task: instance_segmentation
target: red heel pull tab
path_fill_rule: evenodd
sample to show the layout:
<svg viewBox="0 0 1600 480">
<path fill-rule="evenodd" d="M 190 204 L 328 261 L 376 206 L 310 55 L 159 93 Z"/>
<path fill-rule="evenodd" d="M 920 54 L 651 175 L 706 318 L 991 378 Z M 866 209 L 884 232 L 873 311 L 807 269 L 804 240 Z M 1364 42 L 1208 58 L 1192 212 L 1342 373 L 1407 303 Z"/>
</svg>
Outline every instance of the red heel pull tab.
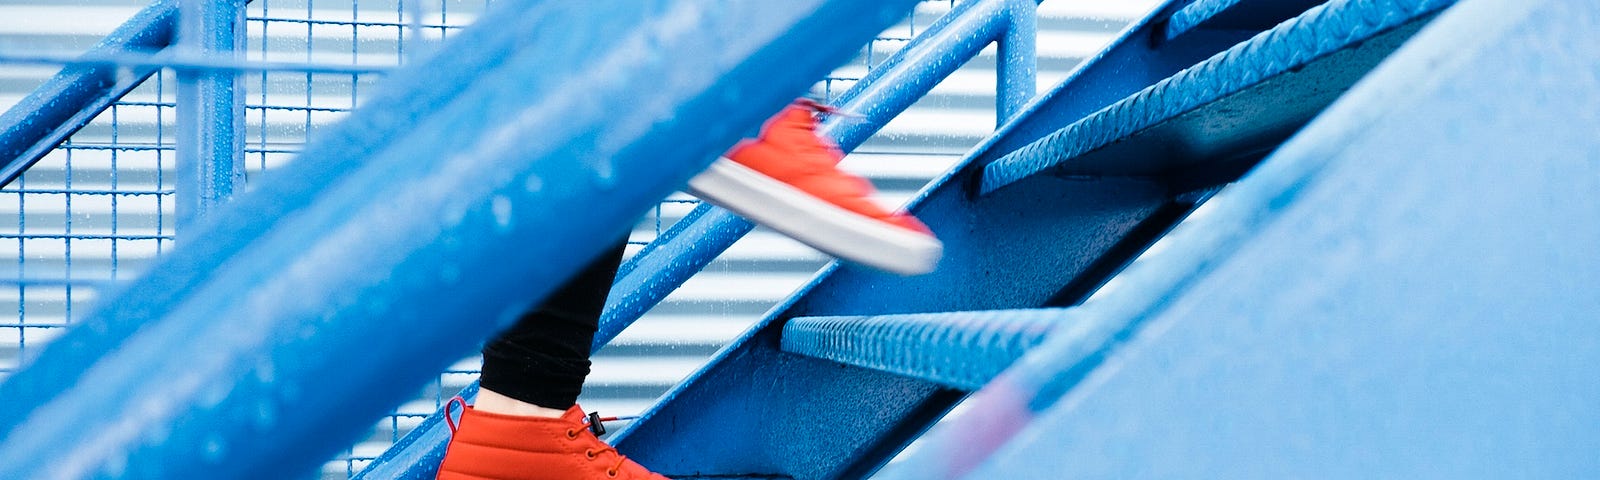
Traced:
<svg viewBox="0 0 1600 480">
<path fill-rule="evenodd" d="M 452 406 L 459 404 L 463 412 L 467 406 L 464 399 L 460 396 L 456 396 L 447 402 L 444 411 L 444 417 L 453 436 L 459 427 L 458 423 L 451 415 Z"/>
</svg>

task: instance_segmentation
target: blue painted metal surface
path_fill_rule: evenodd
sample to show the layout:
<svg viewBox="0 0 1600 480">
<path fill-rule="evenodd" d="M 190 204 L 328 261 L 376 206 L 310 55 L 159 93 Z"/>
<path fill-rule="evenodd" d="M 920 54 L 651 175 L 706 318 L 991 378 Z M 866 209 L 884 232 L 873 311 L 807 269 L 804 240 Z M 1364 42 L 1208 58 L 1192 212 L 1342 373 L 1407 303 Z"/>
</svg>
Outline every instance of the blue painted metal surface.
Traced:
<svg viewBox="0 0 1600 480">
<path fill-rule="evenodd" d="M 1009 122 L 1037 93 L 1036 66 L 1037 54 L 1037 2 L 1033 0 L 1005 0 L 1003 16 L 1007 21 L 1004 34 L 997 42 L 997 55 L 996 124 L 997 128 Z"/>
<path fill-rule="evenodd" d="M 845 151 L 852 151 L 991 42 L 1002 41 L 1008 30 L 1006 12 L 1017 9 L 1012 0 L 987 0 L 961 3 L 840 96 L 834 106 L 859 118 L 833 116 L 825 119 L 818 132 L 834 140 Z M 701 204 L 620 267 L 598 329 L 593 348 L 598 350 L 755 227 L 749 221 L 718 207 Z M 442 427 L 442 410 L 431 416 L 426 425 L 410 432 L 404 446 L 389 451 L 369 465 L 358 478 L 430 478 L 449 440 L 448 430 Z M 1033 71 L 1032 62 L 1016 58 L 1010 67 L 1021 77 L 1023 71 Z M 410 463 L 421 459 L 427 466 L 418 469 Z"/>
<path fill-rule="evenodd" d="M 1203 32 L 1166 43 L 1151 42 L 1161 20 L 1179 5 L 1169 3 L 1125 31 L 1110 49 L 1085 64 L 1067 80 L 1029 105 L 1017 118 L 975 150 L 963 167 L 944 176 L 910 207 L 936 231 L 952 252 L 933 275 L 913 278 L 894 277 L 840 265 L 830 269 L 670 394 L 644 417 L 617 435 L 617 444 L 642 463 L 670 475 L 781 475 L 799 478 L 847 478 L 865 476 L 962 397 L 962 393 L 927 382 L 778 352 L 782 322 L 796 316 L 864 315 L 1069 305 L 1190 208 L 1159 182 L 1126 178 L 1083 183 L 1041 178 L 1014 192 L 1002 192 L 992 198 L 971 198 L 982 165 L 1248 37 L 1252 32 Z M 708 453 L 703 445 L 730 445 Z"/>
<path fill-rule="evenodd" d="M 803 317 L 792 319 L 783 328 L 780 345 L 783 351 L 912 377 L 963 390 L 977 390 L 1028 350 L 1041 342 L 1063 317 L 1063 309 L 1005 310 L 873 316 Z"/>
<path fill-rule="evenodd" d="M 1600 328 L 1591 320 L 1600 303 L 1590 292 L 1600 283 L 1600 264 L 1588 260 L 1600 235 L 1600 168 L 1600 143 L 1592 132 L 1600 102 L 1600 5 L 1580 0 L 1462 0 L 1253 172 L 1217 197 L 1209 214 L 1170 240 L 1169 248 L 1131 268 L 1116 291 L 1075 312 L 1083 328 L 1054 336 L 974 397 L 965 413 L 942 426 L 890 478 L 954 478 L 950 457 L 978 466 L 967 478 L 1026 477 L 1063 472 L 1100 477 L 1220 477 L 1573 478 L 1596 472 L 1600 383 L 1591 371 L 1600 358 Z M 940 456 L 974 450 L 973 438 L 1011 440 L 994 458 Z"/>
<path fill-rule="evenodd" d="M 1270 29 L 1285 20 L 1296 17 L 1311 8 L 1327 2 L 1325 0 L 1197 0 L 1171 15 L 1167 25 L 1165 38 L 1170 40 L 1198 29 L 1259 30 Z"/>
<path fill-rule="evenodd" d="M 244 93 L 235 73 L 226 71 L 181 69 L 177 71 L 176 192 L 175 216 L 180 229 L 190 226 L 199 218 L 215 210 L 232 196 L 235 186 L 244 181 Z M 181 0 L 178 37 L 175 48 L 180 52 L 201 57 L 234 58 L 243 50 L 245 31 L 245 1 Z"/>
<path fill-rule="evenodd" d="M 718 153 L 904 13 L 910 2 L 636 2 L 632 7 L 603 12 L 564 2 L 502 2 L 428 61 L 398 72 L 356 112 L 308 146 L 299 165 L 256 185 L 189 233 L 209 241 L 187 244 L 60 339 L 0 388 L 0 469 L 27 478 L 54 477 L 279 477 L 303 473 L 349 442 L 380 414 L 557 285 L 598 250 L 600 238 L 615 238 L 652 204 L 679 186 Z M 574 82 L 590 86 L 578 93 L 565 87 Z"/>
<path fill-rule="evenodd" d="M 1406 38 L 1433 13 L 1451 4 L 1454 0 L 1363 0 L 1334 2 L 1320 6 L 1090 116 L 1003 157 L 985 168 L 981 192 L 986 194 L 1029 176 L 1052 170 L 1064 175 L 1157 175 L 1205 161 L 1226 160 L 1280 141 L 1334 98 Z M 1215 110 L 1181 117 L 1209 105 Z M 1253 96 L 1240 94 L 1255 88 Z"/>
<path fill-rule="evenodd" d="M 125 78 L 118 79 L 117 68 L 103 65 L 80 65 L 66 67 L 0 116 L 0 187 L 8 185 L 29 167 L 157 70 L 149 67 L 137 68 Z M 106 55 L 130 51 L 158 51 L 169 45 L 173 37 L 174 23 L 178 8 L 176 0 L 158 0 L 140 11 L 84 54 L 89 56 Z"/>
</svg>

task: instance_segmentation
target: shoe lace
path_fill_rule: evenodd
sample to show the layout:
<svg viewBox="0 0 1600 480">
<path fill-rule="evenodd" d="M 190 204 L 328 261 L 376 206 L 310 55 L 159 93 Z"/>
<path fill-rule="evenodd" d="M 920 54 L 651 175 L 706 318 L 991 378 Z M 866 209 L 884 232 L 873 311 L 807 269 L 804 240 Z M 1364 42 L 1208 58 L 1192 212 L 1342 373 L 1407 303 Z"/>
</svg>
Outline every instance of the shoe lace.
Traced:
<svg viewBox="0 0 1600 480">
<path fill-rule="evenodd" d="M 585 455 L 591 460 L 596 460 L 603 453 L 610 453 L 615 456 L 616 461 L 606 472 L 608 477 L 616 477 L 627 462 L 627 458 L 610 445 L 604 442 L 599 442 L 599 447 L 586 450 Z M 585 427 L 597 437 L 607 432 L 602 422 L 635 418 L 637 417 L 602 417 L 596 412 L 590 412 L 585 419 Z M 575 429 L 568 432 L 569 438 L 576 438 L 577 431 Z"/>
</svg>

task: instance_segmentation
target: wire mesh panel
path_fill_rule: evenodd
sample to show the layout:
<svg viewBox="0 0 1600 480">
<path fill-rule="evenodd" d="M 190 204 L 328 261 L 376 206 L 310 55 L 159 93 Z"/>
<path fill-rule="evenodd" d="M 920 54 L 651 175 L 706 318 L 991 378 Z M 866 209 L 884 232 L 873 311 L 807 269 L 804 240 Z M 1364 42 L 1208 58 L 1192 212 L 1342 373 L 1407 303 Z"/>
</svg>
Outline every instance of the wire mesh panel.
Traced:
<svg viewBox="0 0 1600 480">
<path fill-rule="evenodd" d="M 0 375 L 9 374 L 20 360 L 60 333 L 63 327 L 115 281 L 134 277 L 153 259 L 173 246 L 172 197 L 175 189 L 166 172 L 173 167 L 173 147 L 170 127 L 174 116 L 170 73 L 153 77 L 97 117 L 0 192 L 0 245 L 15 249 L 15 262 L 0 262 L 0 308 L 10 320 L 0 321 L 0 347 L 11 347 L 0 353 Z"/>
</svg>

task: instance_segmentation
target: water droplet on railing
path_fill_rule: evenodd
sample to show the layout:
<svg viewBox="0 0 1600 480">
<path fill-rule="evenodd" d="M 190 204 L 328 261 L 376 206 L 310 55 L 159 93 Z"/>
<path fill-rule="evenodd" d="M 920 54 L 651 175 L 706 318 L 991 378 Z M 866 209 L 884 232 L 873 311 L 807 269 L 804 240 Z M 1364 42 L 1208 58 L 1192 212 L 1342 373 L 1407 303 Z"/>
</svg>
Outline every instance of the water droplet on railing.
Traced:
<svg viewBox="0 0 1600 480">
<path fill-rule="evenodd" d="M 212 433 L 207 438 L 202 447 L 205 460 L 212 462 L 217 462 L 221 460 L 226 452 L 226 442 L 220 433 Z"/>
<path fill-rule="evenodd" d="M 512 203 L 510 199 L 502 195 L 496 195 L 491 201 L 491 210 L 494 217 L 497 232 L 502 233 L 506 233 L 510 231 L 513 225 L 512 212 Z"/>
</svg>

